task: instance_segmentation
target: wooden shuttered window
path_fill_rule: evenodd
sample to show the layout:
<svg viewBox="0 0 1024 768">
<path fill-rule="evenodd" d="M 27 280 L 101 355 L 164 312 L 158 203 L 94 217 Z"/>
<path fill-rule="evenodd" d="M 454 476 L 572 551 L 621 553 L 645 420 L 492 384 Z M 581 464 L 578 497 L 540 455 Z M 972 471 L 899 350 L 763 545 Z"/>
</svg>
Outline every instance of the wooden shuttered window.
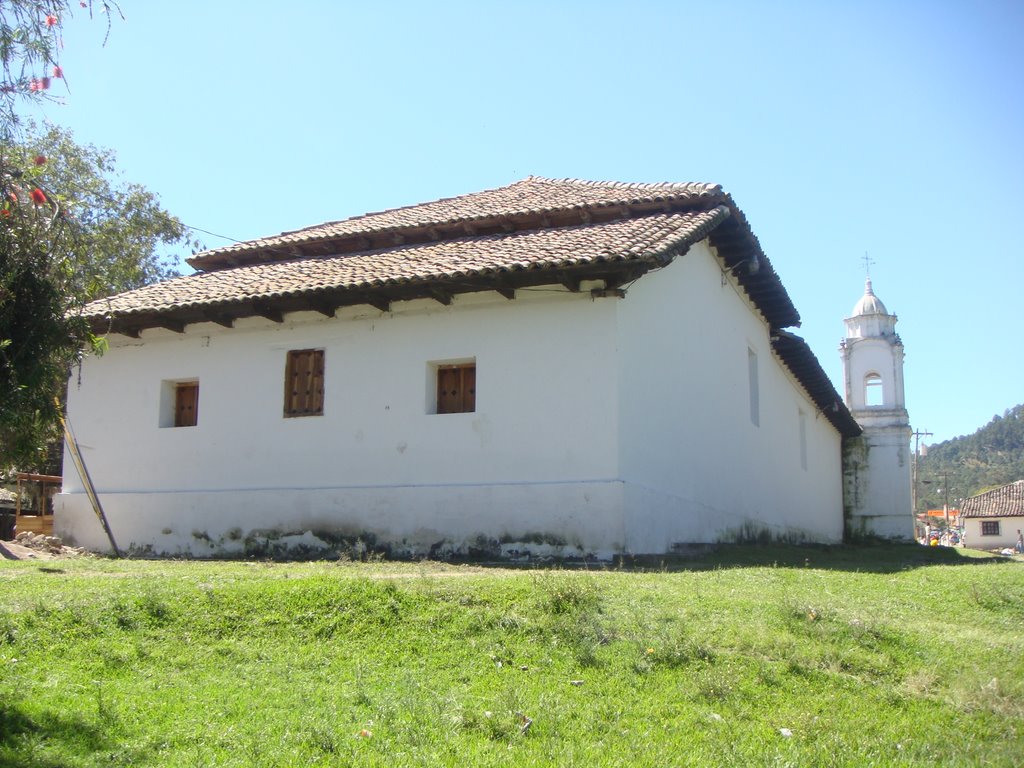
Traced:
<svg viewBox="0 0 1024 768">
<path fill-rule="evenodd" d="M 452 413 L 475 412 L 475 382 L 476 366 L 472 364 L 439 366 L 437 372 L 437 414 Z"/>
<path fill-rule="evenodd" d="M 175 400 L 174 427 L 188 427 L 197 425 L 198 415 L 198 396 L 199 386 L 197 382 L 181 383 L 175 385 Z"/>
<path fill-rule="evenodd" d="M 322 415 L 324 403 L 324 350 L 309 349 L 288 351 L 285 380 L 284 415 L 288 417 Z"/>
</svg>

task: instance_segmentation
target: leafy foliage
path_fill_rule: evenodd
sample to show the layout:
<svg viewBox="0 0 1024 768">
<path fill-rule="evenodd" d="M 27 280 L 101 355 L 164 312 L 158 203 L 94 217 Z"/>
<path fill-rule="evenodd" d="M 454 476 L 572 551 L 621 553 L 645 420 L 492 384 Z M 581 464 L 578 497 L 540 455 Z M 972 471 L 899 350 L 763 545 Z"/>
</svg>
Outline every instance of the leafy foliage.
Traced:
<svg viewBox="0 0 1024 768">
<path fill-rule="evenodd" d="M 53 99 L 50 88 L 65 77 L 57 56 L 63 47 L 62 24 L 73 8 L 69 0 L 0 0 L 0 468 L 39 466 L 48 443 L 56 436 L 59 407 L 55 401 L 63 392 L 70 369 L 85 351 L 100 351 L 100 343 L 75 311 L 87 300 L 136 287 L 174 274 L 174 260 L 165 249 L 177 245 L 191 245 L 185 225 L 162 209 L 154 195 L 138 185 L 121 183 L 117 178 L 112 151 L 76 144 L 68 130 L 52 127 L 40 131 L 34 124 L 22 125 L 17 110 L 22 100 L 35 101 Z M 113 0 L 82 0 L 73 6 L 92 15 L 94 8 L 105 15 L 108 33 L 112 13 L 120 11 Z"/>
<path fill-rule="evenodd" d="M 930 509 L 942 508 L 945 497 L 944 488 L 948 485 L 950 503 L 1024 478 L 1024 403 L 1006 410 L 1002 416 L 996 414 L 989 423 L 970 435 L 958 437 L 929 447 L 927 455 L 920 459 L 919 476 L 931 483 L 921 483 L 922 506 L 925 502 Z"/>
<path fill-rule="evenodd" d="M 78 301 L 71 287 L 73 272 L 68 259 L 53 249 L 63 225 L 53 205 L 25 201 L 23 186 L 9 183 L 0 216 L 0 454 L 6 463 L 33 466 L 46 442 L 55 436 L 58 411 L 54 399 L 63 389 L 70 367 L 80 356 L 85 346 L 95 347 L 95 342 L 84 322 L 72 312 Z"/>
<path fill-rule="evenodd" d="M 64 47 L 61 33 L 64 19 L 72 14 L 73 7 L 92 15 L 95 11 L 105 16 L 108 35 L 113 13 L 121 14 L 117 3 L 112 0 L 82 0 L 74 4 L 68 0 L 0 0 L 0 138 L 6 141 L 13 139 L 19 122 L 17 107 L 23 100 L 36 101 L 56 100 L 50 87 L 64 79 L 64 72 L 59 62 L 59 52 Z"/>
<path fill-rule="evenodd" d="M 41 130 L 30 123 L 21 146 L 10 148 L 10 155 L 19 157 L 24 166 L 40 162 L 37 180 L 40 188 L 60 203 L 61 213 L 70 224 L 62 234 L 69 239 L 68 247 L 74 254 L 72 288 L 83 300 L 90 300 L 132 289 L 177 275 L 175 247 L 199 248 L 200 244 L 190 239 L 188 230 L 182 222 L 162 208 L 156 195 L 138 184 L 120 182 L 113 150 L 75 143 L 70 130 L 51 125 Z"/>
</svg>

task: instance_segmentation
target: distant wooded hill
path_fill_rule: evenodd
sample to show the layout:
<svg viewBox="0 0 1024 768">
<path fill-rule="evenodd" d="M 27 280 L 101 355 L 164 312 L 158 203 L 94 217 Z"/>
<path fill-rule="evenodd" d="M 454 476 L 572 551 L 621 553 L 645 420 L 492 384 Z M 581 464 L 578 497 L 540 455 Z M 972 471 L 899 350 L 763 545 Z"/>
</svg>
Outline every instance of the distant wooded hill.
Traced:
<svg viewBox="0 0 1024 768">
<path fill-rule="evenodd" d="M 987 424 L 971 435 L 958 437 L 929 447 L 926 456 L 919 457 L 920 498 L 917 511 L 942 508 L 945 495 L 943 491 L 948 481 L 950 507 L 957 507 L 960 499 L 1024 478 L 1024 403 L 1005 411 L 1002 416 L 997 415 Z"/>
</svg>

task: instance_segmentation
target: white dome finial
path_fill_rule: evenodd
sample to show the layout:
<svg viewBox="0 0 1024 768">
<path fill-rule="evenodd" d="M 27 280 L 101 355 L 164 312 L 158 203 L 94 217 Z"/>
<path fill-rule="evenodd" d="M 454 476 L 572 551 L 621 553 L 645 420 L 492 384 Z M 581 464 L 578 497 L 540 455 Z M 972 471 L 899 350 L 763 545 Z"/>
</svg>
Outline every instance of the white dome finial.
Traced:
<svg viewBox="0 0 1024 768">
<path fill-rule="evenodd" d="M 851 317 L 867 315 L 889 315 L 883 303 L 875 296 L 870 275 L 865 280 L 865 287 L 864 294 L 853 309 Z"/>
</svg>

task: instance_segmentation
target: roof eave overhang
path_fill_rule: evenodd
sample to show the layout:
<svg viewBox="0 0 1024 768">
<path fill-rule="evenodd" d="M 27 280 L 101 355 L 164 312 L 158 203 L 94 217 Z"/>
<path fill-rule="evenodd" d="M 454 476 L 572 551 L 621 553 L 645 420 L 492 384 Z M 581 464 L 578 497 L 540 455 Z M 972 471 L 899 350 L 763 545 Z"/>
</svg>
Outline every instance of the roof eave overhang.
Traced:
<svg viewBox="0 0 1024 768">
<path fill-rule="evenodd" d="M 715 219 L 714 224 L 690 242 L 708 237 L 724 262 L 773 329 L 800 326 L 800 316 L 782 282 L 764 253 L 745 216 L 726 193 L 691 198 L 667 199 L 639 203 L 565 208 L 496 217 L 485 217 L 420 226 L 368 231 L 346 237 L 314 239 L 307 242 L 283 244 L 268 247 L 256 246 L 244 250 L 207 252 L 188 260 L 188 264 L 201 271 L 216 271 L 257 263 L 350 255 L 457 238 L 507 234 L 515 232 L 612 221 L 659 213 L 675 213 L 719 209 L 729 214 Z"/>
<path fill-rule="evenodd" d="M 784 331 L 776 330 L 771 337 L 771 346 L 783 363 L 800 383 L 816 406 L 820 414 L 824 415 L 844 438 L 857 437 L 862 433 L 862 429 L 841 399 L 807 343 L 800 337 Z"/>
<path fill-rule="evenodd" d="M 279 295 L 243 297 L 225 301 L 126 313 L 94 314 L 87 317 L 94 334 L 117 333 L 137 338 L 144 329 L 163 328 L 181 333 L 188 324 L 211 322 L 230 328 L 238 319 L 260 317 L 282 323 L 285 314 L 300 311 L 315 311 L 330 317 L 344 307 L 367 305 L 383 312 L 389 312 L 393 303 L 428 298 L 446 306 L 459 294 L 494 291 L 512 300 L 517 290 L 544 285 L 561 285 L 568 292 L 580 292 L 585 282 L 600 281 L 604 291 L 615 290 L 665 263 L 689 246 L 684 246 L 673 254 L 657 254 L 645 259 L 612 260 L 586 264 L 516 270 L 496 270 L 492 272 L 447 276 L 442 279 L 396 281 L 337 287 Z"/>
</svg>

